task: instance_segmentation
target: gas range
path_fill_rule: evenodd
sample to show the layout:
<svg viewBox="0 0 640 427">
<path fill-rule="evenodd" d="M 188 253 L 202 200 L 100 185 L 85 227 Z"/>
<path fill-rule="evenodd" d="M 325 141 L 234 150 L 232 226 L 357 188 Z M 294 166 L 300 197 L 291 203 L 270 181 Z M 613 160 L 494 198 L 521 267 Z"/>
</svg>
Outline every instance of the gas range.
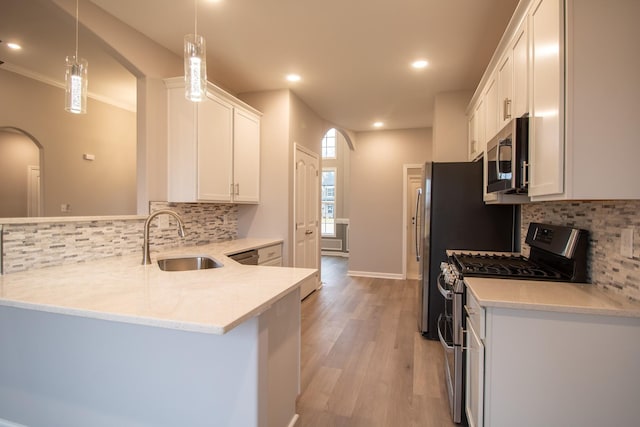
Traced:
<svg viewBox="0 0 640 427">
<path fill-rule="evenodd" d="M 575 228 L 536 223 L 530 223 L 525 241 L 530 247 L 530 254 L 528 258 L 518 254 L 475 252 L 460 250 L 447 251 L 449 261 L 441 264 L 441 272 L 437 281 L 437 286 L 445 301 L 445 311 L 439 315 L 437 327 L 439 338 L 444 348 L 445 366 L 445 375 L 453 420 L 457 423 L 462 420 L 463 396 L 463 388 L 464 340 L 463 336 L 465 293 L 464 277 L 505 278 L 531 280 L 583 282 L 587 280 L 587 259 L 588 231 Z"/>
<path fill-rule="evenodd" d="M 563 281 L 574 282 L 584 282 L 587 278 L 587 257 L 588 235 L 587 231 L 575 228 L 536 223 L 531 223 L 525 241 L 531 247 L 529 259 L 521 255 L 511 254 L 487 253 L 463 251 L 451 251 L 449 258 L 450 267 L 459 279 L 470 277 L 507 278 L 523 280 Z"/>
</svg>

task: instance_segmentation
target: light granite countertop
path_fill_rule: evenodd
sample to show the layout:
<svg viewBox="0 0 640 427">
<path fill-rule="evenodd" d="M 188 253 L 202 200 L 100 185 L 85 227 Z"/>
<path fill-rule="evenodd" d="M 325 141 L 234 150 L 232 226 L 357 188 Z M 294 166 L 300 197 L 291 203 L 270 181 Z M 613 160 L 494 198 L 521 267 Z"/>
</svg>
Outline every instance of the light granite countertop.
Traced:
<svg viewBox="0 0 640 427">
<path fill-rule="evenodd" d="M 624 317 L 640 317 L 640 303 L 635 302 L 591 284 L 525 280 L 466 277 L 464 280 L 469 290 L 483 307 L 491 308 L 491 307 L 548 311 L 585 314 L 591 314 Z"/>
<path fill-rule="evenodd" d="M 230 241 L 192 247 L 184 247 L 151 254 L 152 265 L 141 265 L 141 254 L 106 258 L 101 260 L 21 272 L 0 276 L 0 305 L 99 319 L 213 334 L 224 334 L 244 321 L 265 311 L 275 302 L 299 286 L 317 270 L 309 269 L 242 265 L 230 259 L 226 255 L 245 250 L 255 249 L 281 243 L 282 239 L 239 239 Z M 207 255 L 222 263 L 222 268 L 195 271 L 173 272 L 161 271 L 155 261 L 160 257 L 169 257 L 178 255 Z"/>
</svg>

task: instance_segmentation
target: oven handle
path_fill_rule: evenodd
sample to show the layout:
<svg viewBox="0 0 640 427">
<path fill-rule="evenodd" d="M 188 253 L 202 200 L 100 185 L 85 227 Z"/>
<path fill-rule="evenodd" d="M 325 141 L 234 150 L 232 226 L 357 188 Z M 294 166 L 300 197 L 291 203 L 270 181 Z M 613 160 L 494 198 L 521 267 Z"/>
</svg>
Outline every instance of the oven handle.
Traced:
<svg viewBox="0 0 640 427">
<path fill-rule="evenodd" d="M 437 286 L 439 291 L 443 296 L 444 298 L 448 300 L 452 300 L 453 298 L 453 292 L 449 290 L 443 288 L 442 283 L 443 275 L 442 271 L 438 276 L 437 281 Z"/>
<path fill-rule="evenodd" d="M 441 313 L 438 318 L 437 327 L 438 336 L 441 344 L 446 351 L 453 351 L 455 346 L 451 345 L 447 344 L 447 343 L 442 334 L 441 330 L 441 326 L 443 318 L 443 314 Z"/>
</svg>

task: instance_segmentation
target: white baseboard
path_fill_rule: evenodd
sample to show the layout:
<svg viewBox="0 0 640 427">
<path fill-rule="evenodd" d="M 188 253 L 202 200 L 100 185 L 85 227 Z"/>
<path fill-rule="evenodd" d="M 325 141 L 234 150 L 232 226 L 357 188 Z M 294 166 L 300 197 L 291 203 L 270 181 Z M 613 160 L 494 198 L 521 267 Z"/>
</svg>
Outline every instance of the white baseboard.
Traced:
<svg viewBox="0 0 640 427">
<path fill-rule="evenodd" d="M 4 419 L 0 418 L 0 427 L 27 427 L 27 426 L 9 421 Z"/>
<path fill-rule="evenodd" d="M 349 270 L 347 273 L 348 276 L 364 277 L 373 278 L 389 279 L 398 280 L 403 280 L 403 275 L 401 274 L 388 273 L 378 272 L 354 271 Z"/>
</svg>

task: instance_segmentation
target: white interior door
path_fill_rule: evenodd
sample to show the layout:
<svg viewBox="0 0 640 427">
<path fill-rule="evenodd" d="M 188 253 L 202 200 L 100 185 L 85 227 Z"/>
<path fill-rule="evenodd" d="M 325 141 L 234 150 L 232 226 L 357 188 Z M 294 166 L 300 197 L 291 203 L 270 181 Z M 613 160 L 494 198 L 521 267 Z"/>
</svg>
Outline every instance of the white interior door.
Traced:
<svg viewBox="0 0 640 427">
<path fill-rule="evenodd" d="M 294 210 L 295 226 L 294 267 L 298 267 L 319 269 L 319 196 L 320 184 L 318 156 L 296 145 L 295 156 Z M 318 286 L 318 280 L 305 282 L 301 290 L 301 297 L 304 298 Z"/>
<path fill-rule="evenodd" d="M 39 166 L 30 166 L 27 167 L 27 191 L 28 195 L 27 208 L 27 217 L 37 217 L 41 216 L 41 191 L 40 168 Z"/>
<path fill-rule="evenodd" d="M 407 205 L 405 211 L 407 216 L 405 220 L 406 246 L 406 275 L 408 279 L 420 279 L 420 264 L 417 260 L 416 253 L 416 238 L 415 227 L 418 220 L 416 216 L 416 212 L 417 194 L 418 190 L 421 186 L 421 169 L 409 169 L 407 177 Z"/>
</svg>

